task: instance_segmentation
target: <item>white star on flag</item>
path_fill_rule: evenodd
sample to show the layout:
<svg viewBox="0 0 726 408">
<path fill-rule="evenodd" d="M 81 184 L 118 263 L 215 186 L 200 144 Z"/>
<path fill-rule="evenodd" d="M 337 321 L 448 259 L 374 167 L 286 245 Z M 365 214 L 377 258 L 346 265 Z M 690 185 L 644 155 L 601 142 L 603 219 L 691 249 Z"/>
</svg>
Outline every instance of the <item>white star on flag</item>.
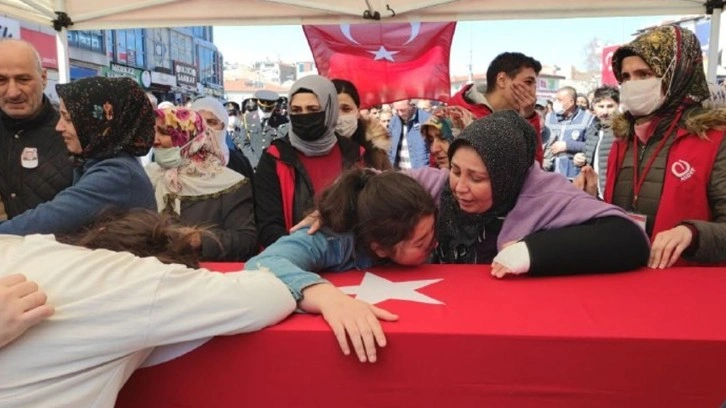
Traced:
<svg viewBox="0 0 726 408">
<path fill-rule="evenodd" d="M 369 272 L 366 272 L 360 285 L 340 287 L 339 289 L 348 294 L 355 294 L 357 299 L 372 304 L 376 304 L 390 299 L 405 300 L 416 302 L 431 304 L 445 304 L 438 300 L 422 294 L 416 290 L 438 282 L 444 279 L 421 280 L 398 282 L 394 282 L 381 277 Z"/>
<path fill-rule="evenodd" d="M 394 55 L 400 52 L 398 51 L 387 51 L 383 45 L 381 45 L 378 51 L 366 51 L 368 52 L 375 55 L 374 61 L 385 59 L 389 61 L 394 62 L 393 55 Z"/>
</svg>

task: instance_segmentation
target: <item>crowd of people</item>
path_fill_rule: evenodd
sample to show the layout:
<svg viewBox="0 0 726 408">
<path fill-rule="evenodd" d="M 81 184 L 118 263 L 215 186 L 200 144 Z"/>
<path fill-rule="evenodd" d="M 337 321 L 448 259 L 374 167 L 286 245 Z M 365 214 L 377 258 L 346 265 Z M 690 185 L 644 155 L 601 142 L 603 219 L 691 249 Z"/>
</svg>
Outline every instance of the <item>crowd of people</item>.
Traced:
<svg viewBox="0 0 726 408">
<path fill-rule="evenodd" d="M 363 106 L 354 82 L 312 75 L 294 82 L 287 100 L 265 91 L 240 105 L 203 97 L 184 107 L 158 105 L 131 79 L 89 78 L 57 86 L 61 106 L 57 112 L 43 92 L 48 79 L 31 44 L 18 40 L 0 40 L 0 151 L 0 195 L 8 220 L 0 222 L 0 401 L 11 406 L 48 406 L 50 400 L 68 406 L 112 406 L 119 389 L 155 346 L 218 335 L 257 330 L 280 321 L 295 309 L 323 315 L 335 334 L 342 352 L 373 363 L 387 339 L 378 320 L 396 321 L 397 315 L 348 296 L 317 274 L 392 263 L 408 267 L 428 263 L 490 264 L 493 277 L 603 273 L 684 265 L 722 265 L 726 260 L 726 110 L 707 102 L 712 97 L 703 70 L 700 45 L 692 32 L 674 25 L 653 28 L 619 49 L 611 62 L 621 88 L 600 87 L 587 97 L 566 86 L 550 101 L 536 100 L 536 80 L 542 65 L 534 58 L 515 52 L 501 53 L 488 67 L 486 85 L 470 84 L 438 106 L 407 100 L 371 107 Z M 218 275 L 199 268 L 199 261 L 241 261 L 249 271 Z"/>
</svg>

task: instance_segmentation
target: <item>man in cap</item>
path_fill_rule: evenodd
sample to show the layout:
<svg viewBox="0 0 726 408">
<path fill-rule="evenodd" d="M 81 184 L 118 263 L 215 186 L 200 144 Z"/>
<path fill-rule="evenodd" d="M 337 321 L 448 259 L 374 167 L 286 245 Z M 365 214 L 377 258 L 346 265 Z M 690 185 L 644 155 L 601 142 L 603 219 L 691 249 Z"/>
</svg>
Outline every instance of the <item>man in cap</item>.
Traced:
<svg viewBox="0 0 726 408">
<path fill-rule="evenodd" d="M 237 148 L 243 152 L 250 162 L 251 165 L 256 168 L 263 151 L 267 148 L 274 139 L 286 137 L 288 128 L 288 119 L 279 113 L 279 108 L 278 104 L 281 98 L 276 92 L 265 90 L 260 90 L 255 93 L 253 98 L 256 102 L 257 110 L 244 113 L 241 118 L 240 131 L 233 140 Z"/>
</svg>

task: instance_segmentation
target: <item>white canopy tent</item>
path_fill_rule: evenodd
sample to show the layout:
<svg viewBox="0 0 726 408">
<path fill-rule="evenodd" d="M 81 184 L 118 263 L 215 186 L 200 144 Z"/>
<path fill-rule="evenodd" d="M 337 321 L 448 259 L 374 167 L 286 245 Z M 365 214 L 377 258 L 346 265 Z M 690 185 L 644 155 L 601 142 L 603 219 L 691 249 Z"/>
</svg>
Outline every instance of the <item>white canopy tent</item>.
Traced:
<svg viewBox="0 0 726 408">
<path fill-rule="evenodd" d="M 0 15 L 51 25 L 58 31 L 59 51 L 59 71 L 62 83 L 68 80 L 68 62 L 66 28 L 79 30 L 210 25 L 256 25 L 361 23 L 375 21 L 449 21 L 513 19 L 571 18 L 578 17 L 702 14 L 713 11 L 713 19 L 710 43 L 709 79 L 715 79 L 717 59 L 720 15 L 725 0 L 552 0 L 544 1 L 520 0 L 260 0 L 0 0 Z"/>
</svg>

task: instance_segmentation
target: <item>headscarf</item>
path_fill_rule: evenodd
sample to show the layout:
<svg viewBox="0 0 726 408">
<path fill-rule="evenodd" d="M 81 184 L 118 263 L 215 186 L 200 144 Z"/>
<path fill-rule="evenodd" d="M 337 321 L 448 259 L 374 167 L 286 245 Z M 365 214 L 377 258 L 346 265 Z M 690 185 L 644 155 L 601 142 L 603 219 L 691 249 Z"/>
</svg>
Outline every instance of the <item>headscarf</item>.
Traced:
<svg viewBox="0 0 726 408">
<path fill-rule="evenodd" d="M 437 223 L 439 243 L 439 255 L 444 262 L 474 263 L 476 254 L 476 245 L 484 240 L 484 229 L 489 223 L 497 218 L 505 217 L 514 206 L 520 191 L 534 160 L 536 135 L 533 127 L 512 109 L 494 113 L 476 121 L 464 129 L 462 133 L 451 145 L 448 152 L 449 161 L 460 147 L 471 146 L 481 158 L 489 174 L 492 191 L 492 207 L 483 214 L 470 214 L 461 210 L 448 182 L 441 194 L 440 213 Z M 462 259 L 462 254 L 468 254 L 466 259 Z"/>
<path fill-rule="evenodd" d="M 193 110 L 175 107 L 156 111 L 156 117 L 163 121 L 166 134 L 171 135 L 173 147 L 181 147 L 182 162 L 178 168 L 164 169 L 154 162 L 145 167 L 155 189 L 158 211 L 164 210 L 167 206 L 171 206 L 175 213 L 180 214 L 180 196 L 200 196 L 218 193 L 230 188 L 245 179 L 242 175 L 226 168 L 223 163 L 223 156 L 213 132 L 207 126 L 202 116 Z"/>
<path fill-rule="evenodd" d="M 612 69 L 619 83 L 623 83 L 622 72 L 623 60 L 630 56 L 637 56 L 643 59 L 653 71 L 657 77 L 661 78 L 665 87 L 665 102 L 653 113 L 659 121 L 655 129 L 655 134 L 662 134 L 681 111 L 689 107 L 694 106 L 709 98 L 710 94 L 703 67 L 703 60 L 701 47 L 695 33 L 676 25 L 668 25 L 654 28 L 642 34 L 629 43 L 619 48 L 614 54 L 612 60 Z M 634 119 L 630 113 L 625 113 L 632 125 Z"/>
<path fill-rule="evenodd" d="M 122 151 L 135 156 L 143 156 L 148 153 L 154 142 L 154 117 L 153 108 L 146 94 L 134 80 L 127 78 L 90 77 L 66 84 L 57 84 L 56 89 L 70 115 L 83 150 L 80 154 L 72 155 L 78 163 L 88 159 L 103 159 L 117 156 Z"/>
<path fill-rule="evenodd" d="M 433 111 L 431 116 L 421 127 L 421 132 L 425 139 L 430 128 L 435 128 L 439 130 L 442 139 L 450 143 L 461 134 L 464 128 L 470 125 L 476 119 L 470 111 L 464 108 L 456 106 L 438 107 Z"/>
<path fill-rule="evenodd" d="M 191 109 L 198 112 L 202 110 L 212 113 L 224 126 L 222 131 L 211 130 L 215 133 L 219 146 L 224 158 L 224 164 L 226 165 L 229 161 L 230 152 L 226 140 L 227 133 L 226 132 L 226 128 L 228 119 L 228 115 L 226 110 L 220 101 L 212 97 L 204 97 L 193 101 Z"/>
<path fill-rule="evenodd" d="M 332 81 L 324 77 L 317 75 L 310 75 L 297 80 L 292 86 L 290 90 L 290 101 L 292 102 L 295 94 L 307 91 L 311 92 L 315 94 L 325 114 L 325 119 L 326 131 L 324 135 L 315 141 L 305 141 L 298 137 L 294 132 L 294 127 L 291 125 L 288 132 L 291 145 L 307 156 L 320 156 L 329 153 L 338 140 L 334 134 L 339 114 L 338 107 L 337 93 Z"/>
</svg>

